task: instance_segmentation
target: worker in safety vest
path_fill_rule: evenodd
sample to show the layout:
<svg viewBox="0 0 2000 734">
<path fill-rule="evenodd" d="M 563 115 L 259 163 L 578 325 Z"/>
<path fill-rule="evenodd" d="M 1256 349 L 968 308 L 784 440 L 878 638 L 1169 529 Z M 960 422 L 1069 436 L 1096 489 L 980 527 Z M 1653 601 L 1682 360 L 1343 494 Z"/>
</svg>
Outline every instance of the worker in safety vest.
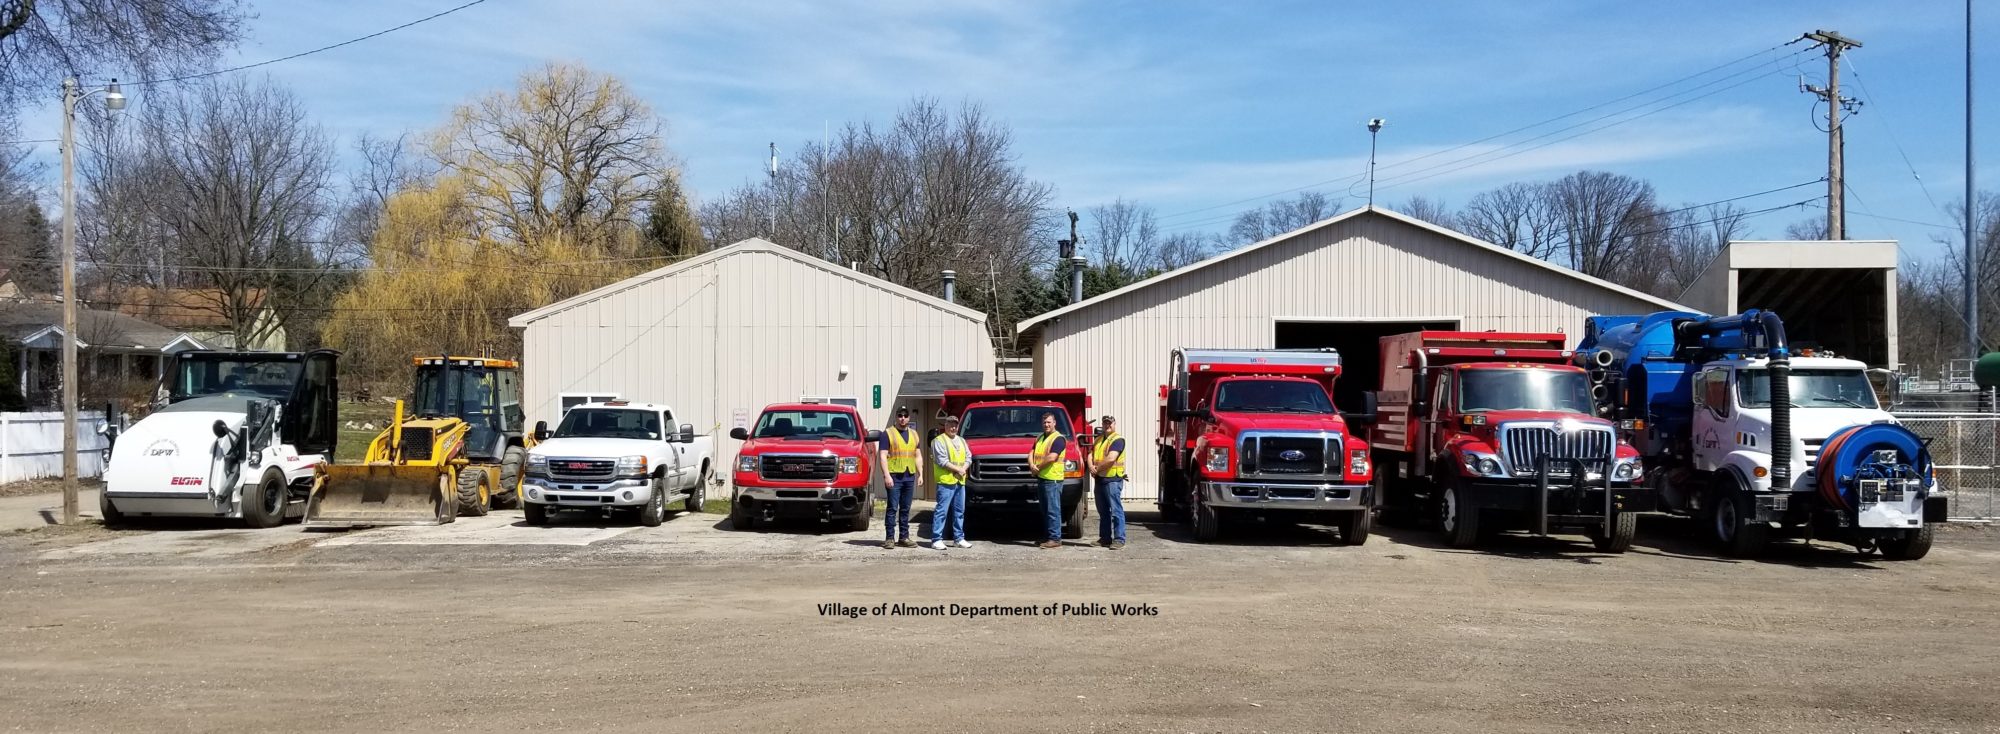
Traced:
<svg viewBox="0 0 2000 734">
<path fill-rule="evenodd" d="M 1038 437 L 1029 457 L 1030 468 L 1038 478 L 1046 521 L 1046 540 L 1037 547 L 1045 549 L 1060 548 L 1063 519 L 1062 492 L 1066 471 L 1064 456 L 1068 446 L 1068 438 L 1058 431 L 1056 415 L 1045 412 L 1042 417 L 1043 433 Z"/>
<path fill-rule="evenodd" d="M 952 415 L 942 418 L 943 432 L 931 440 L 932 456 L 937 494 L 937 503 L 933 513 L 933 541 L 931 548 L 941 550 L 947 548 L 947 538 L 955 535 L 957 548 L 971 548 L 964 532 L 964 520 L 966 504 L 965 480 L 972 460 L 968 444 L 959 434 L 960 419 Z"/>
<path fill-rule="evenodd" d="M 917 544 L 909 536 L 910 515 L 918 476 L 923 464 L 920 449 L 922 442 L 916 430 L 910 426 L 910 410 L 906 405 L 897 410 L 894 426 L 884 432 L 878 446 L 881 456 L 881 462 L 888 479 L 887 510 L 883 548 L 913 547 Z"/>
<path fill-rule="evenodd" d="M 1094 496 L 1100 519 L 1100 533 L 1099 544 L 1115 550 L 1124 548 L 1126 541 L 1126 521 L 1122 503 L 1122 494 L 1126 481 L 1126 441 L 1117 431 L 1115 418 L 1107 414 L 1101 418 L 1099 435 L 1092 450 L 1086 454 L 1086 466 L 1095 480 Z"/>
</svg>

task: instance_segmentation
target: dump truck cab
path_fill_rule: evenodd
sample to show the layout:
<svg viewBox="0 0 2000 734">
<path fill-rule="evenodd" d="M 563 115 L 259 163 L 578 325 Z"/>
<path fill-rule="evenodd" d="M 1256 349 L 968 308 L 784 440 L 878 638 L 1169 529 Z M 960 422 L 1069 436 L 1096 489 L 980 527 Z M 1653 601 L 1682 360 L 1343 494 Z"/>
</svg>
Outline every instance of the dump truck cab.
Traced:
<svg viewBox="0 0 2000 734">
<path fill-rule="evenodd" d="M 1069 539 L 1081 538 L 1087 509 L 1083 501 L 1087 488 L 1083 469 L 1083 455 L 1093 438 L 1087 413 L 1091 400 L 1084 389 L 1041 389 L 1010 387 L 990 390 L 948 390 L 943 393 L 942 412 L 961 419 L 960 436 L 965 439 L 973 461 L 965 481 L 967 513 L 1044 513 L 1039 482 L 1027 460 L 1042 432 L 1042 415 L 1054 414 L 1058 430 L 1066 439 L 1062 496 L 1062 537 Z"/>
</svg>

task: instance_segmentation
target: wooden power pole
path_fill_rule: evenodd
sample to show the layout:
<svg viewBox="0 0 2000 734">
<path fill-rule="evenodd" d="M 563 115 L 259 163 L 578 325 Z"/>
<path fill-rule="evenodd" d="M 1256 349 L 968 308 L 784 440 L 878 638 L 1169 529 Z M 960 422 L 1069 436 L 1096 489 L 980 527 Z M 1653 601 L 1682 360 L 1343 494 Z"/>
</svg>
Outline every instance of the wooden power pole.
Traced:
<svg viewBox="0 0 2000 734">
<path fill-rule="evenodd" d="M 1802 85 L 1803 91 L 1816 95 L 1825 100 L 1828 106 L 1828 134 L 1829 150 L 1828 165 L 1827 240 L 1847 240 L 1845 226 L 1843 157 L 1844 141 L 1841 123 L 1843 113 L 1850 112 L 1860 105 L 1856 99 L 1841 97 L 1839 90 L 1840 55 L 1847 49 L 1862 47 L 1859 41 L 1842 36 L 1836 31 L 1817 30 L 1803 35 L 1804 40 L 1811 40 L 1825 47 L 1829 66 L 1827 87 Z"/>
</svg>

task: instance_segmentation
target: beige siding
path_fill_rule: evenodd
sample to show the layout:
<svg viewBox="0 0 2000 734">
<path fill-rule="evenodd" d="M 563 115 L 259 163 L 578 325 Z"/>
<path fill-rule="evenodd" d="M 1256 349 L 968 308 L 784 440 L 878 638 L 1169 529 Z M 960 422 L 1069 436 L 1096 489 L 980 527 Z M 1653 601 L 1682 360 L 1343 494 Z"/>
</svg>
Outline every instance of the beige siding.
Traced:
<svg viewBox="0 0 2000 734">
<path fill-rule="evenodd" d="M 1292 239 L 1147 285 L 1143 288 L 1091 304 L 1045 325 L 1037 352 L 1038 384 L 1049 387 L 1083 386 L 1092 391 L 1095 413 L 1118 415 L 1127 435 L 1143 439 L 1156 435 L 1161 393 L 1173 347 L 1272 348 L 1276 322 L 1286 320 L 1412 320 L 1455 319 L 1467 330 L 1558 331 L 1577 335 L 1586 316 L 1608 313 L 1646 313 L 1662 309 L 1659 304 L 1383 216 L 1362 216 L 1301 233 Z M 1135 480 L 1128 497 L 1154 497 L 1157 452 L 1135 449 L 1129 465 Z"/>
<path fill-rule="evenodd" d="M 524 326 L 524 392 L 530 419 L 556 421 L 562 393 L 609 392 L 633 400 L 669 403 L 698 432 L 717 436 L 716 456 L 727 461 L 737 444 L 726 437 L 735 409 L 744 410 L 752 420 L 766 403 L 794 401 L 807 396 L 857 397 L 869 428 L 884 426 L 905 370 L 975 370 L 992 375 L 993 356 L 982 320 L 872 279 L 833 272 L 798 261 L 798 257 L 754 247 L 668 269 L 665 276 L 639 279 L 536 317 Z M 871 409 L 871 386 L 882 385 L 884 409 Z"/>
</svg>

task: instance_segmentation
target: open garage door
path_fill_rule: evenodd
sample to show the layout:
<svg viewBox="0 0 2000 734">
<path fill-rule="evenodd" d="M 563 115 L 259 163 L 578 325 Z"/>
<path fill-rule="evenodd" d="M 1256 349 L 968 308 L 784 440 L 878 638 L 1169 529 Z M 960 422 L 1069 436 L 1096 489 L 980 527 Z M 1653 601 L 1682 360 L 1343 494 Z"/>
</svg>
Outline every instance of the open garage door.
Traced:
<svg viewBox="0 0 2000 734">
<path fill-rule="evenodd" d="M 1422 330 L 1457 330 L 1458 320 L 1408 321 L 1325 321 L 1281 320 L 1276 323 L 1275 347 L 1280 349 L 1335 348 L 1342 357 L 1342 372 L 1335 389 L 1335 404 L 1343 411 L 1358 409 L 1363 393 L 1379 389 L 1381 381 L 1380 337 Z"/>
</svg>

